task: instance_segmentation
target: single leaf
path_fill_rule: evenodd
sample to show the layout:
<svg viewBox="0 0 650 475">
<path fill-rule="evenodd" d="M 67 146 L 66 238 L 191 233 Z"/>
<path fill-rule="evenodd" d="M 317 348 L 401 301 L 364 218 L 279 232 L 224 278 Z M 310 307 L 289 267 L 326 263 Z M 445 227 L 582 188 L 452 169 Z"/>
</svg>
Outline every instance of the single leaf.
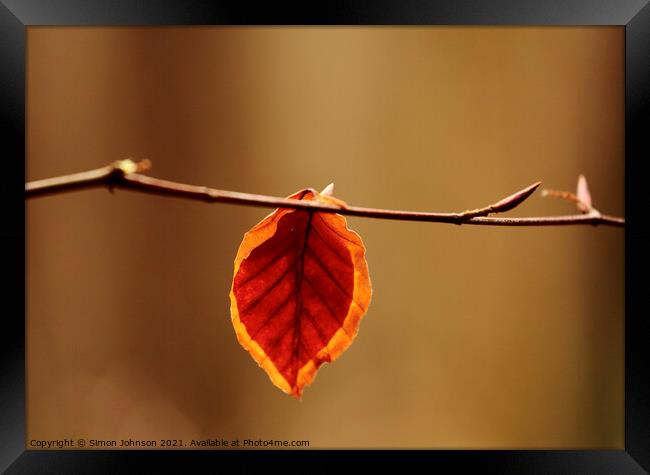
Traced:
<svg viewBox="0 0 650 475">
<path fill-rule="evenodd" d="M 591 195 L 589 191 L 587 181 L 584 175 L 581 174 L 578 179 L 576 197 L 577 195 L 578 202 L 577 204 L 579 209 L 584 212 L 589 212 L 592 208 L 592 200 Z"/>
<path fill-rule="evenodd" d="M 312 382 L 320 366 L 337 358 L 347 349 L 356 336 L 360 322 L 370 304 L 371 288 L 363 242 L 357 233 L 348 229 L 345 218 L 338 214 L 283 208 L 278 208 L 245 234 L 234 263 L 234 275 L 230 294 L 232 322 L 239 342 L 266 372 L 273 383 L 283 391 L 300 399 L 304 388 Z M 345 202 L 311 189 L 304 189 L 290 196 L 290 199 L 313 200 L 345 207 Z"/>
</svg>

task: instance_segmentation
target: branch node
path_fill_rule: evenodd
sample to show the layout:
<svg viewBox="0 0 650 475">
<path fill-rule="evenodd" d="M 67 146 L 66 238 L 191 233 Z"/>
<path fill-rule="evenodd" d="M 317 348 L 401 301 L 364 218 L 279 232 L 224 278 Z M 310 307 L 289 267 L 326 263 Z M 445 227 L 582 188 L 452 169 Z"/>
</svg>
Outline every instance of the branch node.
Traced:
<svg viewBox="0 0 650 475">
<path fill-rule="evenodd" d="M 600 222 L 602 218 L 602 214 L 596 209 L 592 207 L 589 211 L 588 214 L 593 219 L 592 223 L 594 226 L 600 223 Z"/>
<path fill-rule="evenodd" d="M 483 217 L 488 215 L 491 213 L 498 213 L 508 211 L 515 208 L 528 198 L 539 186 L 542 182 L 537 182 L 504 198 L 496 203 L 486 206 L 487 207 L 471 210 L 467 210 L 461 213 L 457 213 L 453 218 L 463 221 L 467 221 L 476 217 Z"/>
<path fill-rule="evenodd" d="M 123 174 L 129 174 L 134 173 L 138 171 L 138 165 L 133 160 L 129 159 L 125 159 L 121 160 L 113 161 L 113 169 L 122 173 Z"/>
</svg>

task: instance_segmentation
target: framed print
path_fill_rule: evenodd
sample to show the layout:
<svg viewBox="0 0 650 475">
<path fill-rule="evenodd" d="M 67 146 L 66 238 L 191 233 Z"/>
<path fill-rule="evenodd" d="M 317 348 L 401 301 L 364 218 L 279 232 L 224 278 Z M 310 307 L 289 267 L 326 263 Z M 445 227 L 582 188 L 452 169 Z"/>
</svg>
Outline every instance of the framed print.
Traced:
<svg viewBox="0 0 650 475">
<path fill-rule="evenodd" d="M 646 323 L 641 290 L 647 235 L 642 228 L 641 165 L 648 152 L 650 9 L 646 1 L 494 2 L 477 1 L 325 6 L 320 12 L 208 2 L 57 2 L 1 0 L 2 128 L 7 149 L 2 232 L 7 306 L 3 336 L 1 468 L 9 473 L 111 472 L 140 463 L 284 463 L 287 456 L 302 464 L 421 461 L 437 466 L 482 467 L 496 473 L 644 473 L 650 468 Z"/>
</svg>

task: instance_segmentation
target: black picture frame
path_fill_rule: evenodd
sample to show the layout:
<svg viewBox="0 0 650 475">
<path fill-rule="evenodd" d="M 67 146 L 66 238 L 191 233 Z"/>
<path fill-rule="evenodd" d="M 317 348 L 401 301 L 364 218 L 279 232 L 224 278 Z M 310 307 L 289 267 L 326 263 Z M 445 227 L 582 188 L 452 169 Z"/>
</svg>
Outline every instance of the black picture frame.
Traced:
<svg viewBox="0 0 650 475">
<path fill-rule="evenodd" d="M 188 471 L 187 465 L 202 464 L 210 473 L 233 462 L 243 466 L 254 463 L 287 467 L 288 460 L 295 467 L 337 467 L 351 462 L 393 464 L 414 461 L 461 470 L 468 469 L 491 473 L 548 473 L 633 474 L 650 472 L 650 372 L 644 367 L 650 348 L 646 341 L 649 334 L 648 305 L 642 292 L 646 282 L 641 271 L 648 269 L 648 233 L 642 227 L 642 164 L 650 158 L 650 0 L 435 0 L 317 2 L 285 6 L 270 2 L 253 5 L 245 1 L 167 0 L 0 0 L 0 133 L 3 138 L 0 235 L 4 309 L 2 316 L 0 375 L 0 469 L 12 473 L 122 473 L 141 464 L 153 473 L 153 465 L 173 471 Z M 252 25 L 393 25 L 619 25 L 625 27 L 625 216 L 626 220 L 625 241 L 625 450 L 455 451 L 257 451 L 130 451 L 25 451 L 25 211 L 23 199 L 25 176 L 25 102 L 26 28 L 35 25 L 221 25 L 225 24 Z"/>
</svg>

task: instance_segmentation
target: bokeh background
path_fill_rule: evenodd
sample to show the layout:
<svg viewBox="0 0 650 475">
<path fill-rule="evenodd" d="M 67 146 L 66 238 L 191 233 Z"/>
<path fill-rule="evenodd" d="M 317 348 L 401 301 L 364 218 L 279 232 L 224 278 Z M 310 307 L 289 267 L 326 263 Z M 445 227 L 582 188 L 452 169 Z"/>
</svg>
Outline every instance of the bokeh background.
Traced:
<svg viewBox="0 0 650 475">
<path fill-rule="evenodd" d="M 228 297 L 236 251 L 245 231 L 269 213 L 268 209 L 204 203 L 100 189 L 27 201 L 26 285 L 28 365 L 28 439 L 85 438 L 111 439 L 204 438 L 309 440 L 313 448 L 624 448 L 624 230 L 609 227 L 495 228 L 387 221 L 349 217 L 348 224 L 364 238 L 375 293 L 354 345 L 337 361 L 323 367 L 300 403 L 278 390 L 238 343 L 230 322 Z M 126 157 L 152 159 L 151 175 L 194 184 L 280 196 L 335 181 L 337 196 L 354 205 L 415 210 L 460 211 L 485 205 L 540 179 L 550 188 L 574 190 L 579 172 L 587 175 L 596 207 L 609 214 L 624 215 L 624 29 L 615 27 L 439 27 L 28 28 L 27 179 L 32 180 L 95 168 Z M 509 215 L 526 216 L 574 213 L 573 205 L 536 194 Z"/>
</svg>

